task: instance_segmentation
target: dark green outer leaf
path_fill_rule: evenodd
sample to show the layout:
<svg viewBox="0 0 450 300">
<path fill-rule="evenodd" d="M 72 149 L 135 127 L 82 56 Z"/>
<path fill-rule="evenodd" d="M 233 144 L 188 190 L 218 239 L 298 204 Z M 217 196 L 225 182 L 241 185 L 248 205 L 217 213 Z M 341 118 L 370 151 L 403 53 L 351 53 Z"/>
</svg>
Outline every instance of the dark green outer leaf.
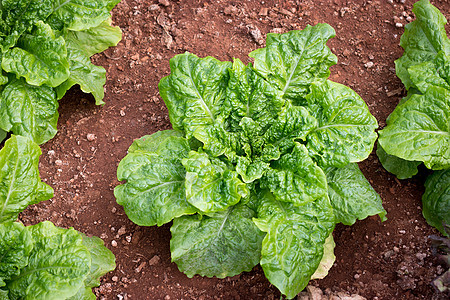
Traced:
<svg viewBox="0 0 450 300">
<path fill-rule="evenodd" d="M 185 182 L 186 171 L 180 161 L 187 156 L 190 149 L 187 140 L 174 131 L 163 131 L 148 137 L 144 137 L 134 142 L 130 148 L 130 152 L 120 163 L 118 169 L 118 180 L 128 180 L 125 184 L 117 186 L 114 191 L 118 204 L 123 205 L 127 215 L 134 223 L 144 226 L 162 225 L 181 215 L 196 213 L 197 209 L 186 201 Z"/>
<path fill-rule="evenodd" d="M 391 173 L 395 175 L 399 179 L 407 179 L 412 177 L 418 173 L 418 166 L 422 163 L 419 161 L 408 161 L 392 155 L 387 154 L 385 150 L 381 146 L 378 141 L 376 153 L 381 163 L 386 170 Z"/>
<path fill-rule="evenodd" d="M 383 222 L 386 220 L 386 212 L 383 207 L 381 198 L 366 179 L 356 163 L 352 163 L 342 168 L 329 167 L 324 170 L 327 177 L 328 189 L 328 194 L 335 213 L 336 223 L 340 222 L 346 225 L 353 225 L 357 219 L 362 220 L 369 216 L 378 214 Z"/>
<path fill-rule="evenodd" d="M 261 243 L 264 235 L 251 220 L 256 214 L 245 205 L 236 205 L 225 211 L 211 214 L 202 217 L 196 216 L 185 216 L 175 219 L 171 228 L 172 238 L 170 244 L 172 259 L 178 266 L 188 277 L 192 277 L 196 274 L 209 277 L 215 276 L 219 278 L 236 275 L 250 270 L 260 262 Z"/>
<path fill-rule="evenodd" d="M 7 283 L 11 299 L 23 299 L 27 300 L 36 299 L 64 299 L 75 295 L 82 285 L 89 273 L 91 262 L 91 257 L 89 251 L 82 243 L 82 238 L 80 234 L 73 229 L 64 229 L 55 227 L 52 223 L 46 221 L 35 225 L 27 227 L 35 241 L 35 246 L 29 257 L 29 262 L 26 267 L 21 269 L 20 274 L 11 278 Z"/>
<path fill-rule="evenodd" d="M 17 219 L 18 214 L 24 210 L 29 205 L 50 199 L 53 195 L 53 189 L 40 180 L 38 167 L 41 151 L 38 145 L 37 145 L 27 138 L 14 135 L 6 141 L 4 148 L 0 150 L 0 223 L 7 221 L 13 221 Z"/>
<path fill-rule="evenodd" d="M 405 26 L 405 31 L 400 40 L 400 45 L 405 49 L 403 56 L 399 59 L 395 61 L 397 75 L 402 81 L 407 90 L 413 85 L 409 77 L 408 69 L 412 66 L 421 63 L 434 60 L 437 54 L 442 50 L 446 55 L 450 55 L 450 43 L 445 30 L 445 25 L 447 21 L 441 12 L 437 8 L 430 4 L 429 0 L 422 0 L 415 3 L 413 10 L 416 16 L 416 20 L 410 23 Z"/>
<path fill-rule="evenodd" d="M 423 209 L 423 214 L 429 225 L 436 227 L 443 235 L 449 236 L 443 227 L 450 224 L 450 169 L 437 171 L 430 175 L 425 182 L 425 192 L 422 199 Z"/>
<path fill-rule="evenodd" d="M 279 160 L 272 163 L 271 167 L 260 181 L 261 188 L 267 188 L 273 193 L 277 200 L 293 203 L 295 205 L 300 206 L 326 196 L 327 192 L 327 187 L 326 178 L 322 169 L 315 164 L 309 156 L 308 152 L 303 145 L 296 143 L 292 152 L 283 156 Z"/>
<path fill-rule="evenodd" d="M 58 104 L 54 90 L 50 87 L 44 85 L 39 87 L 27 84 L 24 79 L 11 79 L 7 86 L 5 86 L 1 94 L 0 103 L 0 128 L 6 131 L 11 131 L 16 134 L 28 137 L 38 144 L 44 143 L 54 137 L 57 131 L 56 127 L 58 118 Z"/>
<path fill-rule="evenodd" d="M 427 168 L 435 170 L 450 168 L 450 92 L 440 87 L 429 87 L 425 95 L 413 95 L 409 100 L 398 106 L 395 109 L 387 121 L 387 125 L 383 130 L 379 131 L 379 143 L 387 153 L 409 161 L 423 161 Z"/>
<path fill-rule="evenodd" d="M 25 267 L 28 263 L 28 258 L 34 246 L 34 242 L 30 234 L 21 223 L 6 222 L 2 223 L 0 221 L 0 290 L 11 277 L 19 274 L 21 269 Z"/>
<path fill-rule="evenodd" d="M 257 49 L 249 54 L 249 56 L 255 58 L 254 69 L 268 81 L 282 92 L 283 97 L 296 101 L 302 101 L 301 98 L 309 94 L 309 85 L 314 81 L 326 79 L 330 75 L 329 67 L 337 63 L 337 58 L 326 45 L 326 41 L 335 36 L 335 30 L 328 24 L 318 24 L 312 27 L 308 25 L 303 31 L 292 31 L 285 34 L 279 34 L 269 33 L 267 36 L 266 48 Z"/>
<path fill-rule="evenodd" d="M 72 49 L 68 49 L 68 57 L 70 64 L 70 75 L 68 79 L 56 88 L 57 96 L 58 100 L 62 98 L 69 89 L 74 85 L 79 84 L 82 91 L 86 93 L 91 93 L 94 97 L 97 105 L 106 104 L 103 102 L 104 94 L 104 86 L 106 82 L 106 71 L 103 67 L 97 66 L 91 63 L 91 60 L 80 51 Z"/>
<path fill-rule="evenodd" d="M 31 33 L 22 35 L 15 47 L 5 52 L 1 64 L 3 69 L 7 72 L 12 72 L 18 77 L 24 77 L 29 84 L 38 86 L 47 85 L 51 87 L 55 87 L 65 81 L 69 76 L 69 63 L 67 59 L 67 50 L 63 37 L 56 38 L 50 26 L 40 21 L 36 25 Z"/>
<path fill-rule="evenodd" d="M 311 93 L 307 97 L 310 113 L 318 120 L 319 126 L 308 134 L 306 146 L 313 157 L 321 166 L 327 166 L 342 167 L 351 162 L 358 162 L 367 158 L 372 151 L 377 135 L 374 130 L 378 127 L 376 119 L 370 112 L 367 106 L 358 94 L 351 89 L 343 85 L 329 81 L 324 81 L 311 84 Z"/>
<path fill-rule="evenodd" d="M 268 280 L 280 290 L 290 300 L 304 289 L 320 264 L 324 251 L 324 244 L 326 239 L 333 230 L 335 222 L 331 205 L 327 196 L 299 207 L 292 204 L 278 201 L 267 191 L 260 195 L 260 205 L 258 209 L 258 218 L 253 220 L 259 228 L 267 234 L 263 241 L 261 255 L 261 265 Z"/>
</svg>

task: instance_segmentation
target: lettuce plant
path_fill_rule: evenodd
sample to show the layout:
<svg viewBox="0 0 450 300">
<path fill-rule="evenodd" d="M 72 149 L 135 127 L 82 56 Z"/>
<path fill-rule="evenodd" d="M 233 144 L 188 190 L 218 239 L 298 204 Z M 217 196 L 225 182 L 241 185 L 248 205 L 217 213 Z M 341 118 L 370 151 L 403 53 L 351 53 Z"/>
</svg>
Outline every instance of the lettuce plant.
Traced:
<svg viewBox="0 0 450 300">
<path fill-rule="evenodd" d="M 35 143 L 42 144 L 55 136 L 58 116 L 58 102 L 73 85 L 78 84 L 82 91 L 93 94 L 97 104 L 103 104 L 105 77 L 106 70 L 91 63 L 90 58 L 93 54 L 102 52 L 109 47 L 117 45 L 121 38 L 120 28 L 111 26 L 110 10 L 121 0 L 3 0 L 0 3 L 0 60 L 1 64 L 0 83 L 0 130 L 31 138 Z"/>
<path fill-rule="evenodd" d="M 416 20 L 405 26 L 405 31 L 401 38 L 400 45 L 405 49 L 402 57 L 395 61 L 397 75 L 402 81 L 408 93 L 387 119 L 387 126 L 379 132 L 380 137 L 377 152 L 381 162 L 386 169 L 401 179 L 409 178 L 417 174 L 419 165 L 423 162 L 427 168 L 435 171 L 425 182 L 426 191 L 423 197 L 423 214 L 429 224 L 436 227 L 445 235 L 444 224 L 450 224 L 450 54 L 450 41 L 445 32 L 446 18 L 427 0 L 422 0 L 415 3 L 413 11 L 416 16 Z"/>
<path fill-rule="evenodd" d="M 91 289 L 100 284 L 99 278 L 115 268 L 115 259 L 113 254 L 103 245 L 103 241 L 96 237 L 89 237 L 73 229 L 65 229 L 56 227 L 50 222 L 44 222 L 27 227 L 15 221 L 19 213 L 29 205 L 50 199 L 53 195 L 53 189 L 40 180 L 38 168 L 38 162 L 41 151 L 38 145 L 26 137 L 13 136 L 5 142 L 4 148 L 0 152 L 0 299 L 96 299 Z"/>
<path fill-rule="evenodd" d="M 325 43 L 336 34 L 327 23 L 283 34 L 268 34 L 266 47 L 249 53 L 255 62 L 246 65 L 237 58 L 232 62 L 222 62 L 211 57 L 201 58 L 189 53 L 177 55 L 170 60 L 171 74 L 160 81 L 158 89 L 168 108 L 173 130 L 161 131 L 134 141 L 118 168 L 118 179 L 127 182 L 116 187 L 114 192 L 118 202 L 133 222 L 143 226 L 162 225 L 172 221 L 171 258 L 189 278 L 195 275 L 225 277 L 249 271 L 257 264 L 261 265 L 268 280 L 290 299 L 296 296 L 307 284 L 312 277 L 324 276 L 333 262 L 333 242 L 331 234 L 336 223 L 353 224 L 358 219 L 377 214 L 384 220 L 385 213 L 380 198 L 365 178 L 356 163 L 368 157 L 376 139 L 377 123 L 362 99 L 349 87 L 327 80 L 330 68 L 337 60 Z"/>
</svg>

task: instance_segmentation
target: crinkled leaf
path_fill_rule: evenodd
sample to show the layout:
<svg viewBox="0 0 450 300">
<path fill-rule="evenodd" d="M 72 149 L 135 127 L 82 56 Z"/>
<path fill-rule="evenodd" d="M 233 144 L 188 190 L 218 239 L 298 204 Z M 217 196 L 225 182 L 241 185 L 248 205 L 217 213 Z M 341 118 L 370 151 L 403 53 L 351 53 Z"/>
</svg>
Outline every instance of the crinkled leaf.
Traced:
<svg viewBox="0 0 450 300">
<path fill-rule="evenodd" d="M 277 149 L 280 154 L 284 154 L 287 150 L 292 148 L 296 141 L 304 141 L 310 132 L 318 127 L 318 121 L 310 114 L 306 108 L 299 106 L 286 105 L 280 113 L 277 120 L 272 125 L 265 134 L 266 143 Z"/>
<path fill-rule="evenodd" d="M 329 271 L 334 264 L 336 257 L 334 254 L 334 249 L 336 245 L 333 238 L 333 234 L 331 233 L 325 241 L 324 246 L 324 252 L 321 260 L 318 267 L 315 272 L 311 277 L 311 280 L 317 279 L 321 279 L 325 278 L 328 274 Z"/>
<path fill-rule="evenodd" d="M 409 161 L 420 161 L 424 162 L 427 168 L 435 170 L 450 168 L 450 91 L 444 89 L 439 87 L 429 87 L 427 91 L 424 95 L 414 95 L 407 101 L 402 104 L 397 106 L 387 121 L 387 125 L 383 130 L 379 131 L 379 143 L 387 153 Z"/>
<path fill-rule="evenodd" d="M 89 251 L 83 244 L 81 235 L 73 229 L 64 229 L 55 227 L 52 223 L 47 221 L 33 226 L 27 227 L 35 241 L 35 246 L 30 255 L 28 265 L 20 270 L 20 274 L 11 278 L 6 284 L 12 299 L 64 299 L 75 295 L 82 285 L 89 273 L 91 263 L 91 259 Z"/>
<path fill-rule="evenodd" d="M 445 224 L 450 224 L 450 169 L 433 172 L 427 179 L 425 183 L 425 192 L 422 198 L 423 210 L 423 214 L 429 225 L 436 227 L 443 235 L 449 236 L 448 235 L 444 228 Z"/>
<path fill-rule="evenodd" d="M 358 94 L 351 89 L 343 85 L 329 81 L 319 83 L 317 82 L 311 85 L 312 92 L 307 97 L 311 114 L 318 120 L 319 126 L 310 133 L 307 137 L 307 147 L 311 154 L 318 163 L 323 166 L 329 166 L 342 167 L 351 162 L 358 162 L 367 158 L 373 149 L 374 143 L 377 137 L 375 130 L 378 126 L 377 122 L 374 116 L 370 114 L 368 107 Z"/>
<path fill-rule="evenodd" d="M 65 36 L 66 43 L 68 49 L 76 49 L 82 51 L 85 56 L 90 57 L 96 53 L 100 53 L 104 51 L 110 47 L 116 46 L 122 38 L 122 33 L 120 28 L 116 26 L 111 26 L 111 18 L 107 19 L 109 20 L 104 21 L 96 27 L 90 28 L 82 31 L 78 31 L 68 30 Z"/>
<path fill-rule="evenodd" d="M 414 85 L 422 93 L 426 93 L 428 87 L 432 86 L 436 86 L 444 88 L 450 91 L 450 57 L 446 55 L 441 51 L 437 56 L 435 60 L 431 62 L 426 62 L 412 66 L 408 69 L 410 78 Z"/>
<path fill-rule="evenodd" d="M 7 136 L 7 132 L 1 129 L 0 130 L 0 143 L 3 142 L 3 141 L 6 137 Z"/>
<path fill-rule="evenodd" d="M 99 26 L 104 21 L 110 17 L 110 10 L 120 1 L 116 0 L 53 0 L 53 12 L 47 20 L 46 22 L 50 24 L 54 29 L 58 30 L 67 29 L 77 31 L 85 30 L 90 28 Z"/>
<path fill-rule="evenodd" d="M 225 96 L 225 92 L 228 79 L 228 70 L 231 66 L 231 62 L 221 62 L 211 57 L 200 58 L 193 54 L 186 53 L 174 56 L 170 61 L 171 74 L 160 81 L 159 88 L 161 96 L 165 102 L 169 111 L 169 115 L 173 128 L 177 130 L 185 130 L 188 134 L 192 134 L 197 127 L 212 125 L 216 122 L 222 112 L 222 107 Z"/>
<path fill-rule="evenodd" d="M 250 183 L 262 177 L 269 168 L 271 164 L 261 161 L 252 161 L 244 157 L 237 157 L 236 172 L 241 176 L 242 180 L 246 183 Z"/>
<path fill-rule="evenodd" d="M 12 276 L 15 276 L 19 274 L 21 269 L 25 267 L 28 263 L 28 258 L 34 246 L 34 242 L 31 235 L 21 223 L 5 222 L 0 222 L 0 290 Z"/>
<path fill-rule="evenodd" d="M 447 22 L 443 14 L 437 8 L 430 4 L 430 0 L 421 0 L 414 4 L 413 12 L 416 16 L 416 20 L 410 23 L 405 26 L 405 31 L 400 40 L 400 44 L 405 50 L 403 56 L 399 59 L 395 61 L 397 76 L 401 79 L 407 90 L 413 85 L 408 70 L 411 66 L 425 62 L 433 61 L 438 53 L 442 50 L 446 55 L 450 55 L 450 42 L 446 34 L 445 25 Z"/>
<path fill-rule="evenodd" d="M 114 270 L 116 266 L 115 261 L 115 256 L 109 249 L 104 246 L 103 240 L 97 237 L 89 237 L 83 234 L 81 234 L 83 241 L 83 245 L 86 246 L 90 253 L 91 257 L 91 265 L 90 272 L 85 280 L 83 285 L 74 296 L 67 299 L 70 300 L 95 300 L 96 298 L 95 294 L 92 292 L 92 288 L 100 285 L 99 279 L 104 275 L 109 272 Z"/>
<path fill-rule="evenodd" d="M 11 131 L 16 134 L 29 137 L 36 143 L 41 144 L 46 142 L 55 136 L 58 117 L 58 104 L 54 90 L 50 87 L 44 85 L 39 87 L 27 84 L 24 79 L 12 79 L 2 91 L 0 101 L 0 128 L 6 131 Z"/>
<path fill-rule="evenodd" d="M 24 34 L 18 41 L 16 47 L 9 49 L 3 54 L 2 67 L 5 71 L 14 73 L 19 77 L 24 77 L 28 83 L 36 86 L 47 85 L 53 87 L 57 86 L 66 80 L 69 76 L 69 63 L 67 59 L 67 50 L 63 36 L 56 38 L 50 26 L 42 22 L 38 22 L 32 32 Z"/>
<path fill-rule="evenodd" d="M 352 163 L 342 168 L 329 167 L 324 170 L 327 177 L 328 187 L 328 194 L 334 211 L 336 222 L 340 222 L 346 225 L 353 225 L 357 219 L 362 220 L 369 216 L 378 214 L 383 222 L 386 220 L 386 212 L 382 205 L 382 201 L 380 197 L 367 180 L 356 163 Z"/>
<path fill-rule="evenodd" d="M 21 35 L 39 21 L 44 21 L 52 12 L 52 0 L 2 0 L 0 8 L 0 30 L 1 34 L 0 39 L 0 47 L 3 52 L 14 46 Z"/>
<path fill-rule="evenodd" d="M 4 147 L 0 151 L 0 223 L 11 220 L 12 221 L 16 220 L 19 214 L 29 205 L 35 204 L 50 199 L 53 195 L 53 188 L 40 181 L 38 166 L 41 153 L 40 147 L 27 138 L 13 135 L 10 139 L 7 140 Z"/>
<path fill-rule="evenodd" d="M 269 192 L 263 192 L 260 196 L 260 205 L 258 209 L 258 218 L 253 220 L 259 229 L 267 233 L 263 241 L 261 255 L 261 265 L 268 280 L 290 299 L 294 297 L 306 286 L 320 264 L 324 251 L 324 244 L 334 227 L 333 209 L 326 195 L 314 201 L 302 206 L 296 206 L 291 203 L 277 201 Z"/>
<path fill-rule="evenodd" d="M 376 153 L 381 163 L 386 170 L 391 173 L 395 175 L 399 179 L 407 179 L 412 177 L 418 173 L 418 166 L 422 163 L 419 161 L 410 161 L 391 155 L 387 154 L 385 150 L 381 146 L 378 141 Z"/>
<path fill-rule="evenodd" d="M 230 78 L 228 82 L 227 96 L 224 104 L 230 107 L 223 110 L 230 110 L 230 121 L 231 130 L 235 131 L 240 129 L 241 120 L 245 117 L 254 120 L 260 130 L 265 130 L 274 120 L 284 104 L 285 100 L 281 98 L 280 93 L 252 69 L 241 62 L 238 58 L 234 60 L 233 67 L 230 71 Z"/>
<path fill-rule="evenodd" d="M 256 213 L 244 205 L 236 205 L 225 211 L 209 214 L 202 217 L 196 216 L 185 216 L 175 219 L 171 229 L 172 237 L 170 245 L 172 259 L 181 271 L 185 273 L 188 277 L 192 277 L 196 274 L 203 276 L 223 278 L 227 276 L 233 276 L 245 271 L 249 271 L 260 262 L 261 244 L 264 234 L 251 222 Z"/>
<path fill-rule="evenodd" d="M 114 270 L 116 266 L 114 254 L 107 248 L 104 245 L 103 240 L 95 236 L 91 237 L 81 234 L 83 239 L 83 245 L 89 250 L 91 257 L 91 265 L 90 272 L 88 276 L 85 281 L 84 285 L 89 288 L 96 287 L 100 285 L 100 277 L 101 277 L 109 272 Z"/>
<path fill-rule="evenodd" d="M 318 24 L 314 26 L 308 26 L 301 31 L 293 31 L 283 34 L 278 34 L 270 33 L 267 35 L 266 48 L 257 49 L 248 55 L 255 59 L 254 66 L 255 70 L 269 82 L 282 92 L 283 96 L 298 102 L 310 92 L 309 86 L 312 82 L 328 78 L 330 73 L 329 67 L 337 63 L 337 58 L 326 45 L 326 41 L 335 36 L 335 30 L 328 24 Z"/>
<path fill-rule="evenodd" d="M 322 169 L 315 164 L 309 156 L 307 151 L 304 145 L 297 143 L 292 152 L 284 155 L 279 160 L 272 163 L 271 167 L 261 179 L 260 183 L 262 188 L 268 188 L 274 195 L 276 199 L 285 202 L 290 202 L 298 206 L 314 201 L 327 195 L 327 187 L 326 178 Z"/>
<path fill-rule="evenodd" d="M 104 94 L 104 85 L 106 82 L 106 70 L 102 67 L 92 64 L 90 59 L 81 51 L 73 49 L 68 49 L 68 57 L 70 64 L 70 74 L 69 78 L 55 89 L 57 93 L 57 98 L 60 99 L 65 95 L 66 91 L 76 84 L 80 85 L 81 90 L 86 93 L 90 93 L 94 96 L 97 105 L 104 104 L 103 100 Z"/>
<path fill-rule="evenodd" d="M 217 157 L 223 154 L 230 158 L 235 156 L 240 147 L 239 133 L 230 132 L 225 130 L 222 121 L 215 124 L 195 127 L 194 137 L 203 144 L 203 148 L 211 154 L 212 156 Z"/>
<path fill-rule="evenodd" d="M 174 131 L 165 131 L 151 136 L 146 136 L 134 142 L 129 150 L 129 154 L 120 162 L 117 173 L 119 181 L 126 180 L 125 184 L 117 186 L 114 191 L 117 203 L 123 206 L 128 217 L 135 223 L 142 226 L 162 225 L 181 215 L 196 213 L 197 209 L 186 201 L 185 182 L 186 171 L 180 161 L 187 156 L 190 149 L 187 140 L 180 136 Z"/>
<path fill-rule="evenodd" d="M 228 168 L 226 164 L 217 159 L 211 158 L 205 153 L 199 153 L 192 150 L 187 158 L 182 159 L 182 163 L 187 172 L 185 184 L 187 201 L 204 213 L 211 213 L 226 210 L 227 208 L 236 204 L 243 198 L 247 197 L 249 193 L 247 186 L 237 177 L 237 173 Z"/>
</svg>

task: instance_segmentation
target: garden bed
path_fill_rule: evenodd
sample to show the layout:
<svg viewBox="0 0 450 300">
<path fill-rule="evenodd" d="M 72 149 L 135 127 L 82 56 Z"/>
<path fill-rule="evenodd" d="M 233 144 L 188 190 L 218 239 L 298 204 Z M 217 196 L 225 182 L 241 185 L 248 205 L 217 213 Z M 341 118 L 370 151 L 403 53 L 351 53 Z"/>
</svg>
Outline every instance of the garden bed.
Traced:
<svg viewBox="0 0 450 300">
<path fill-rule="evenodd" d="M 95 290 L 99 299 L 276 299 L 281 297 L 277 289 L 268 283 L 259 265 L 251 272 L 224 279 L 195 277 L 188 279 L 170 259 L 170 227 L 140 227 L 132 223 L 115 200 L 112 189 L 119 184 L 116 178 L 117 167 L 133 140 L 170 127 L 167 110 L 158 93 L 158 81 L 169 74 L 169 59 L 176 54 L 188 51 L 201 57 L 212 56 L 220 60 L 240 59 L 245 63 L 252 61 L 246 54 L 263 46 L 267 32 L 281 33 L 325 22 L 335 28 L 336 36 L 327 43 L 338 58 L 338 64 L 332 67 L 330 79 L 351 87 L 363 98 L 382 129 L 387 117 L 405 94 L 402 82 L 395 76 L 394 61 L 403 54 L 399 42 L 405 26 L 414 16 L 411 12 L 413 1 L 340 1 L 223 1 L 124 0 L 112 11 L 113 23 L 123 29 L 123 41 L 117 46 L 93 57 L 94 62 L 107 70 L 105 107 L 96 107 L 92 96 L 73 88 L 60 102 L 60 116 L 57 136 L 43 146 L 40 168 L 43 180 L 55 189 L 55 198 L 31 207 L 19 217 L 26 226 L 47 219 L 62 227 L 72 227 L 87 234 L 101 237 L 116 256 L 117 269 L 102 278 L 102 285 Z M 426 224 L 421 212 L 421 198 L 426 171 L 410 180 L 399 180 L 384 170 L 373 152 L 369 159 L 359 164 L 360 168 L 383 200 L 388 220 L 382 223 L 377 215 L 350 226 L 338 225 L 334 233 L 336 262 L 326 279 L 310 282 L 328 294 L 340 292 L 360 295 L 369 299 L 433 299 L 438 297 L 429 282 L 444 270 L 432 255 L 428 236 L 438 232 Z M 431 2 L 449 19 L 450 2 L 443 0 Z"/>
</svg>

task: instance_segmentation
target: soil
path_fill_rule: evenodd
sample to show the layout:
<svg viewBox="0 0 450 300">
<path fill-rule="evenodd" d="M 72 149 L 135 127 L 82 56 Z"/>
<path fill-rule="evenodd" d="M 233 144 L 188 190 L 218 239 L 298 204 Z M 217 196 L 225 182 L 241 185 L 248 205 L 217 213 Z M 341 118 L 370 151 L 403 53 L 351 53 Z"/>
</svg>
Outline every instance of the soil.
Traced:
<svg viewBox="0 0 450 300">
<path fill-rule="evenodd" d="M 112 12 L 113 22 L 123 30 L 123 40 L 118 46 L 93 57 L 94 63 L 104 66 L 107 71 L 105 107 L 96 107 L 92 96 L 73 88 L 60 103 L 58 133 L 54 139 L 42 146 L 40 169 L 43 180 L 54 188 L 55 195 L 53 199 L 31 207 L 19 217 L 27 225 L 49 220 L 62 227 L 72 227 L 87 234 L 101 237 L 116 256 L 117 268 L 102 279 L 102 285 L 94 290 L 100 299 L 280 299 L 280 293 L 265 278 L 259 265 L 253 271 L 225 279 L 195 277 L 189 280 L 170 259 L 170 226 L 140 227 L 132 223 L 115 201 L 113 190 L 118 183 L 115 169 L 134 139 L 171 127 L 165 106 L 159 95 L 157 86 L 160 79 L 169 74 L 169 59 L 176 54 L 188 51 L 202 57 L 213 56 L 221 60 L 239 59 L 249 63 L 248 52 L 264 46 L 267 32 L 285 32 L 326 21 L 336 29 L 336 37 L 327 43 L 340 60 L 332 69 L 331 80 L 350 86 L 364 99 L 382 128 L 386 118 L 405 94 L 402 83 L 395 75 L 394 60 L 401 56 L 402 50 L 398 45 L 405 26 L 414 16 L 411 12 L 413 1 L 377 0 L 370 1 L 344 0 L 261 1 L 187 0 L 123 0 Z M 421 198 L 426 171 L 412 179 L 400 181 L 383 169 L 373 152 L 360 166 L 375 189 L 382 197 L 388 220 L 382 224 L 378 217 L 371 217 L 352 226 L 338 225 L 334 233 L 337 261 L 325 279 L 312 281 L 309 291 L 319 288 L 327 299 L 332 295 L 359 295 L 368 299 L 439 299 L 430 282 L 445 270 L 432 255 L 428 236 L 438 232 L 426 224 L 421 212 Z M 450 1 L 432 1 L 449 19 Z"/>
</svg>

